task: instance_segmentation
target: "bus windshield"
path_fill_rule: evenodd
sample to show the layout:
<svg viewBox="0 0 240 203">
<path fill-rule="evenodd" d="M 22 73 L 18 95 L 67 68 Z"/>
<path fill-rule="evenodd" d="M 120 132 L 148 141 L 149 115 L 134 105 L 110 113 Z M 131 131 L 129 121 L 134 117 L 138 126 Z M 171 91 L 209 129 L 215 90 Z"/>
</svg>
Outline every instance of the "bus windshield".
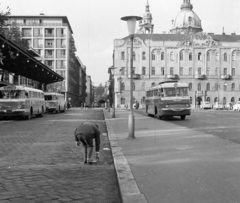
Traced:
<svg viewBox="0 0 240 203">
<path fill-rule="evenodd" d="M 23 90 L 0 90 L 0 99 L 17 99 L 26 98 L 26 92 Z"/>
<path fill-rule="evenodd" d="M 47 101 L 56 100 L 56 98 L 57 100 L 56 95 L 44 95 L 45 101 Z"/>
<path fill-rule="evenodd" d="M 188 88 L 186 87 L 178 87 L 177 90 L 177 95 L 176 93 L 176 89 L 174 88 L 164 88 L 164 94 L 166 97 L 179 96 L 188 96 Z"/>
</svg>

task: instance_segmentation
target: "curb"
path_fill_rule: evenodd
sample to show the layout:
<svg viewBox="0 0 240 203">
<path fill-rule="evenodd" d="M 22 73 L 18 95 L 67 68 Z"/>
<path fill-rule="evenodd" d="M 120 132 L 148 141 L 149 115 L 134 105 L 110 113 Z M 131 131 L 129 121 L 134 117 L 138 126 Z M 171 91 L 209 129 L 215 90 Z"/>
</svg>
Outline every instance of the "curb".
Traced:
<svg viewBox="0 0 240 203">
<path fill-rule="evenodd" d="M 103 110 L 107 128 L 109 141 L 110 142 L 111 150 L 114 162 L 116 172 L 121 195 L 123 203 L 147 203 L 145 196 L 141 193 L 133 176 L 127 160 L 124 155 L 121 147 L 119 146 L 117 138 L 110 122 L 110 120 L 106 119 L 106 112 Z"/>
</svg>

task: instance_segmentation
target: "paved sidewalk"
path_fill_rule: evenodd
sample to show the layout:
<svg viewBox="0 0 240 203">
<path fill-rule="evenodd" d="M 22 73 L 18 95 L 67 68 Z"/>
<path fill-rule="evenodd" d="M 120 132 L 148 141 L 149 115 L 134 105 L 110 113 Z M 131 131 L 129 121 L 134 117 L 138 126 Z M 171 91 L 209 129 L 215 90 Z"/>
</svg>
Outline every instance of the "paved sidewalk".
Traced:
<svg viewBox="0 0 240 203">
<path fill-rule="evenodd" d="M 126 110 L 116 109 L 116 118 L 111 119 L 111 114 L 106 109 L 104 112 L 106 122 L 111 146 L 121 192 L 123 203 L 132 203 L 136 202 L 141 203 L 208 203 L 240 203 L 240 195 L 239 191 L 240 185 L 240 175 L 239 171 L 240 165 L 240 149 L 239 144 L 222 139 L 212 135 L 200 132 L 195 129 L 191 129 L 177 125 L 168 121 L 158 119 L 144 116 L 134 113 L 135 119 L 135 135 L 136 139 L 128 139 L 128 119 L 129 111 Z"/>
</svg>

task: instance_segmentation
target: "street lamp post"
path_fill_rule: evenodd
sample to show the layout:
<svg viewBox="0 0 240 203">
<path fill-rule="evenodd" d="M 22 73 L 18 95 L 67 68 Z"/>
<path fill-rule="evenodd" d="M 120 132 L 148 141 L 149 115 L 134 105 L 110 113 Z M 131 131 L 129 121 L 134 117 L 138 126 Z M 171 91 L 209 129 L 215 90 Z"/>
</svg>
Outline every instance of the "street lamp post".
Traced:
<svg viewBox="0 0 240 203">
<path fill-rule="evenodd" d="M 113 97 L 113 107 L 112 118 L 115 118 L 115 84 L 114 73 L 114 69 L 116 69 L 116 67 L 113 67 L 113 66 L 109 68 L 110 70 L 110 74 L 112 75 L 111 84 L 110 94 L 112 91 L 113 95 L 112 94 Z"/>
<path fill-rule="evenodd" d="M 128 138 L 134 139 L 135 138 L 134 131 L 134 122 L 133 105 L 133 76 L 132 78 L 133 70 L 133 41 L 135 32 L 136 22 L 137 21 L 142 19 L 142 17 L 136 16 L 124 16 L 126 17 L 122 17 L 121 20 L 126 21 L 127 21 L 129 36 L 131 44 L 130 53 L 130 106 L 129 123 L 129 134 Z"/>
</svg>

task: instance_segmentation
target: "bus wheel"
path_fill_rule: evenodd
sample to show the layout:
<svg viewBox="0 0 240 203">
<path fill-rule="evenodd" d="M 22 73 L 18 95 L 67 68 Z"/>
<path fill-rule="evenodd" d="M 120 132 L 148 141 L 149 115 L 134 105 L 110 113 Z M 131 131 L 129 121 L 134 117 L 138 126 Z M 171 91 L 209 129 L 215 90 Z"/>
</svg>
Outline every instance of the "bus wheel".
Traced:
<svg viewBox="0 0 240 203">
<path fill-rule="evenodd" d="M 31 116 L 29 115 L 25 116 L 26 121 L 27 120 L 30 120 Z"/>
<path fill-rule="evenodd" d="M 164 118 L 161 116 L 157 117 L 161 120 Z"/>
<path fill-rule="evenodd" d="M 186 116 L 184 115 L 179 117 L 181 117 L 181 120 L 185 120 Z"/>
<path fill-rule="evenodd" d="M 43 106 L 42 109 L 40 113 L 39 112 L 39 117 L 43 117 L 44 110 Z"/>
</svg>

